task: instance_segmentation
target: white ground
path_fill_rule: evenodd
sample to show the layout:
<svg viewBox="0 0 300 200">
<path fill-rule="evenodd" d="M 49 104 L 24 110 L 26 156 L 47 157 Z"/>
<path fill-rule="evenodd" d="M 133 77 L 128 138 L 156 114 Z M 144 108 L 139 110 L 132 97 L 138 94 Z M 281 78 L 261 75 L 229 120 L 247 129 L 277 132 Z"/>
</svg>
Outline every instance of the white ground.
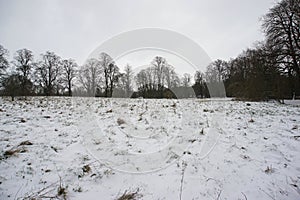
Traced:
<svg viewBox="0 0 300 200">
<path fill-rule="evenodd" d="M 37 97 L 11 102 L 7 99 L 0 98 L 0 199 L 22 199 L 26 197 L 51 197 L 64 198 L 56 194 L 60 185 L 67 190 L 66 199 L 116 199 L 126 191 L 138 191 L 139 199 L 219 199 L 300 199 L 300 107 L 296 105 L 285 105 L 274 103 L 262 103 L 221 100 L 203 101 L 194 99 L 180 100 L 109 99 L 93 98 L 58 98 Z M 7 150 L 18 150 L 14 155 L 4 155 Z M 33 145 L 19 145 L 22 141 L 30 141 Z"/>
</svg>

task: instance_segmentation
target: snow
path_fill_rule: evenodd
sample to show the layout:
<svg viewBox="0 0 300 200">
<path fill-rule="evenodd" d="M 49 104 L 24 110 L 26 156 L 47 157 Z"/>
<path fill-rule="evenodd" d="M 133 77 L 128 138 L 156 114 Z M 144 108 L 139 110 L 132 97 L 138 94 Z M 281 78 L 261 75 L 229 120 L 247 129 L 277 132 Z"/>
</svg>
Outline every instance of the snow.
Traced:
<svg viewBox="0 0 300 200">
<path fill-rule="evenodd" d="M 0 170 L 0 199 L 22 199 L 26 197 L 57 197 L 57 189 L 61 185 L 67 189 L 66 199 L 116 199 L 126 191 L 137 191 L 142 195 L 141 199 L 193 199 L 300 199 L 300 136 L 300 107 L 296 105 L 282 104 L 274 102 L 248 102 L 214 99 L 203 100 L 197 99 L 165 100 L 157 99 L 123 99 L 48 97 L 30 97 L 26 100 L 19 100 L 12 102 L 7 98 L 0 98 L 0 145 L 1 149 Z M 18 152 L 10 156 L 4 156 L 4 151 L 22 149 L 26 152 Z M 32 145 L 19 145 L 22 141 L 31 141 Z"/>
<path fill-rule="evenodd" d="M 293 105 L 300 105 L 300 100 L 284 100 L 285 105 L 286 104 Z"/>
</svg>

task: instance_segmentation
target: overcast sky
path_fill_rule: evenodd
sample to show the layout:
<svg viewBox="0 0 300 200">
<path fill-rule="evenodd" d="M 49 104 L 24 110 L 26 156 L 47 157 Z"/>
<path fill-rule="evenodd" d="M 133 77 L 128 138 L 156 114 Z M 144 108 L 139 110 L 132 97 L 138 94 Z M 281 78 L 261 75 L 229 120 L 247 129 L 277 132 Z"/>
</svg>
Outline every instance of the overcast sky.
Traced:
<svg viewBox="0 0 300 200">
<path fill-rule="evenodd" d="M 261 31 L 259 18 L 263 16 L 276 1 L 272 0 L 187 0 L 177 1 L 171 0 L 167 1 L 157 0 L 97 0 L 93 1 L 88 0 L 0 0 L 0 43 L 9 50 L 11 55 L 17 50 L 23 48 L 28 48 L 38 55 L 48 50 L 55 52 L 63 58 L 73 58 L 81 65 L 92 51 L 104 41 L 119 33 L 139 28 L 150 27 L 155 27 L 169 29 L 184 34 L 198 43 L 213 60 L 219 58 L 227 60 L 238 55 L 244 49 L 252 46 L 255 42 L 264 39 Z"/>
</svg>

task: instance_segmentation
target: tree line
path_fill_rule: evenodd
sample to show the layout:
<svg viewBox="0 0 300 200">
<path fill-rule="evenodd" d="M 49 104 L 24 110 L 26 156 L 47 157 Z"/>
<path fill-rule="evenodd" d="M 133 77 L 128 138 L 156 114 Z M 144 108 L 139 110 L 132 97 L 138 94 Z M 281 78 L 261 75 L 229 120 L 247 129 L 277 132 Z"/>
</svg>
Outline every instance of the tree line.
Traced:
<svg viewBox="0 0 300 200">
<path fill-rule="evenodd" d="M 1 95 L 19 96 L 38 95 L 71 95 L 109 97 L 133 97 L 156 98 L 181 98 L 192 97 L 205 98 L 213 96 L 223 96 L 219 85 L 224 84 L 227 96 L 243 99 L 259 100 L 293 98 L 300 95 L 300 0 L 282 0 L 274 5 L 262 18 L 262 29 L 265 35 L 265 39 L 257 44 L 254 48 L 248 48 L 236 57 L 227 61 L 218 59 L 209 64 L 204 72 L 198 71 L 192 75 L 185 73 L 181 78 L 175 71 L 174 66 L 170 65 L 165 58 L 158 56 L 154 57 L 148 67 L 134 74 L 131 65 L 126 65 L 123 73 L 107 53 L 102 53 L 96 58 L 88 59 L 84 65 L 79 67 L 74 59 L 63 59 L 53 52 L 47 51 L 36 61 L 32 52 L 27 49 L 20 49 L 14 54 L 13 61 L 8 62 L 8 51 L 0 44 L 0 67 Z M 208 89 L 213 85 L 214 91 Z"/>
<path fill-rule="evenodd" d="M 269 9 L 268 13 L 262 17 L 262 29 L 265 35 L 265 40 L 257 44 L 255 48 L 244 50 L 238 57 L 225 62 L 215 63 L 219 68 L 222 75 L 228 96 L 258 100 L 273 98 L 272 99 L 294 98 L 300 95 L 300 0 L 282 0 Z"/>
<path fill-rule="evenodd" d="M 54 53 L 48 51 L 40 56 L 39 60 L 35 61 L 32 51 L 25 49 L 20 49 L 14 54 L 13 61 L 8 62 L 8 51 L 0 44 L 1 76 L 1 94 L 13 97 L 17 96 L 42 95 L 51 96 L 55 95 L 76 96 L 116 97 L 130 97 L 161 98 L 195 97 L 191 89 L 192 79 L 191 75 L 186 73 L 180 78 L 173 68 L 164 57 L 156 56 L 150 64 L 148 68 L 142 70 L 135 75 L 130 65 L 126 65 L 123 73 L 108 54 L 102 52 L 97 58 L 91 58 L 86 61 L 84 65 L 80 66 L 72 59 L 63 59 Z M 136 90 L 133 89 L 136 84 Z M 207 90 L 206 94 L 210 94 Z M 201 84 L 206 84 L 202 81 Z"/>
<path fill-rule="evenodd" d="M 262 24 L 262 30 L 265 35 L 264 41 L 258 42 L 255 47 L 246 49 L 235 58 L 230 59 L 229 61 L 217 60 L 211 63 L 207 68 L 206 73 L 211 75 L 212 81 L 223 81 L 226 89 L 226 95 L 230 97 L 236 97 L 241 99 L 260 100 L 276 99 L 281 100 L 285 98 L 300 98 L 300 0 L 282 0 L 269 9 L 268 13 L 263 16 L 261 20 Z"/>
</svg>

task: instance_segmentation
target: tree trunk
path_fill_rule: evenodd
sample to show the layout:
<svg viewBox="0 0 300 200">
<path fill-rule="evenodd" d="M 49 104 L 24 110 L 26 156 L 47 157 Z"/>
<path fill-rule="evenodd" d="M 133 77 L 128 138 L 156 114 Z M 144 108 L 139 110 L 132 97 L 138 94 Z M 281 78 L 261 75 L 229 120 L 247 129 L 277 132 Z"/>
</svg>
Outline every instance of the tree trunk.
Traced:
<svg viewBox="0 0 300 200">
<path fill-rule="evenodd" d="M 71 96 L 72 96 L 72 86 L 70 81 L 69 80 L 68 87 L 68 95 Z"/>
</svg>

